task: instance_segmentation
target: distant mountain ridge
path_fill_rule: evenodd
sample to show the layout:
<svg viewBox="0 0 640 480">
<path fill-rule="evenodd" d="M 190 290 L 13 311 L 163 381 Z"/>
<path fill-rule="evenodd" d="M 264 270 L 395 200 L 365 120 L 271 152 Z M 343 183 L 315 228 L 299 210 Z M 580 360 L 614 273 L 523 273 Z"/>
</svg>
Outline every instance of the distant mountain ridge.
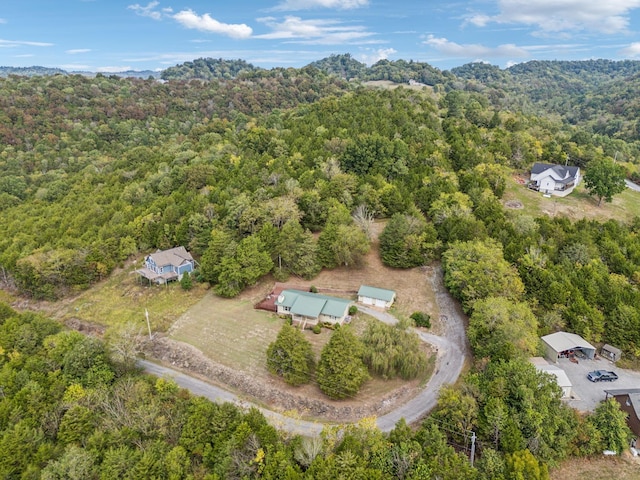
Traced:
<svg viewBox="0 0 640 480">
<path fill-rule="evenodd" d="M 119 72 L 102 72 L 80 71 L 69 71 L 59 68 L 44 67 L 40 66 L 22 67 L 0 66 L 0 78 L 5 78 L 11 75 L 24 76 L 28 77 L 39 76 L 68 75 L 77 74 L 90 77 L 94 77 L 99 74 L 107 76 L 113 75 L 125 78 L 129 77 L 134 78 L 146 78 L 150 77 L 159 78 L 162 72 L 147 70 L 140 71 L 130 70 Z"/>
</svg>

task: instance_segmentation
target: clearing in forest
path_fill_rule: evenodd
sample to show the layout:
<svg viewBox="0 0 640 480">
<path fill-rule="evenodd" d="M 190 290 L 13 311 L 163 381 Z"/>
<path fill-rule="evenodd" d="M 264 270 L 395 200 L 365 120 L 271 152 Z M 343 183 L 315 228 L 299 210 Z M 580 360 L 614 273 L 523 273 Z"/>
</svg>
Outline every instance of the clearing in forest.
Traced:
<svg viewBox="0 0 640 480">
<path fill-rule="evenodd" d="M 252 308 L 270 292 L 274 284 L 273 278 L 265 278 L 257 285 L 247 290 L 236 299 L 223 299 L 210 292 L 178 319 L 168 332 L 172 339 L 192 345 L 211 361 L 236 370 L 240 374 L 249 374 L 257 381 L 272 385 L 282 383 L 279 387 L 303 396 L 328 400 L 314 384 L 292 388 L 270 375 L 266 368 L 266 351 L 270 343 L 275 339 L 284 321 L 275 314 Z M 430 276 L 427 267 L 404 270 L 386 268 L 380 261 L 376 241 L 362 266 L 357 268 L 340 268 L 322 272 L 310 282 L 296 279 L 288 282 L 304 287 L 315 286 L 320 292 L 332 295 L 348 297 L 350 292 L 356 292 L 361 284 L 396 290 L 397 300 L 392 312 L 398 316 L 408 316 L 415 311 L 423 311 L 431 314 L 434 320 L 432 330 L 437 331 L 439 326 L 434 294 L 429 280 Z M 367 382 L 355 401 L 360 402 L 372 402 L 403 386 L 415 388 L 429 377 L 425 376 L 412 382 L 376 379 Z M 324 329 L 319 335 L 307 330 L 305 334 L 312 344 L 318 360 L 321 349 L 330 337 L 330 330 Z M 371 319 L 363 314 L 358 314 L 353 321 L 353 328 L 361 331 Z M 375 224 L 374 234 L 376 238 L 384 226 L 381 222 Z"/>
</svg>

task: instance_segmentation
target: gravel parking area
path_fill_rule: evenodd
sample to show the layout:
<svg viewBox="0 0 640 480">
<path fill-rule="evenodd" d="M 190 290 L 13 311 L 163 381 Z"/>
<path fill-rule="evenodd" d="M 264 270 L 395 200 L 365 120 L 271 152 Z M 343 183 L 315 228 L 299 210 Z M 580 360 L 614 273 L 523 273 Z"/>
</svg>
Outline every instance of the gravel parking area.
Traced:
<svg viewBox="0 0 640 480">
<path fill-rule="evenodd" d="M 565 371 L 572 384 L 572 398 L 566 401 L 568 404 L 579 411 L 590 412 L 594 410 L 598 403 L 604 400 L 606 395 L 605 390 L 632 388 L 640 388 L 640 372 L 625 370 L 616 367 L 615 363 L 598 357 L 598 360 L 579 359 L 579 363 L 575 364 L 568 359 L 559 359 L 557 365 Z M 607 370 L 614 371 L 619 376 L 618 380 L 611 382 L 592 382 L 587 379 L 587 373 L 596 370 Z"/>
</svg>

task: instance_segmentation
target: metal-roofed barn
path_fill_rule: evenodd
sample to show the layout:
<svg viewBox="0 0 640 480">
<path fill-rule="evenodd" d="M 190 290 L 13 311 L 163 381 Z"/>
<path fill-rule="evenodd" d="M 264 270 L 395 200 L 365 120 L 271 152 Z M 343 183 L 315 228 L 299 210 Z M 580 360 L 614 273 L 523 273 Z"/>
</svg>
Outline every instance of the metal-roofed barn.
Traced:
<svg viewBox="0 0 640 480">
<path fill-rule="evenodd" d="M 395 291 L 381 288 L 364 285 L 361 286 L 358 292 L 358 302 L 367 305 L 384 308 L 390 308 L 394 301 L 395 301 L 396 295 Z"/>
<path fill-rule="evenodd" d="M 545 350 L 545 357 L 550 361 L 555 363 L 560 358 L 568 358 L 576 354 L 581 354 L 590 359 L 594 358 L 597 349 L 579 335 L 567 332 L 558 332 L 541 337 Z"/>
</svg>

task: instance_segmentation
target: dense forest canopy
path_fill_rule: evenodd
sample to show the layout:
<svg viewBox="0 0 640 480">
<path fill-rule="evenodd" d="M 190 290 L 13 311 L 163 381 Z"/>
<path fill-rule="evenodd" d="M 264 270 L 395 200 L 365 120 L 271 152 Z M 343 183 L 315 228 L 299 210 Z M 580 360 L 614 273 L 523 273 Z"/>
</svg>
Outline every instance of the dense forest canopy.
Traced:
<svg viewBox="0 0 640 480">
<path fill-rule="evenodd" d="M 614 407 L 608 404 L 584 417 L 563 405 L 557 385 L 526 362 L 526 356 L 537 353 L 536 336 L 566 328 L 594 341 L 616 344 L 630 357 L 640 357 L 640 219 L 599 221 L 519 214 L 503 209 L 502 199 L 513 171 L 527 171 L 534 162 L 560 163 L 568 160 L 586 170 L 604 162 L 623 162 L 629 174 L 637 170 L 639 144 L 634 91 L 637 86 L 637 62 L 532 62 L 505 70 L 475 63 L 446 73 L 422 63 L 384 60 L 368 68 L 347 56 L 333 56 L 302 69 L 257 69 L 243 61 L 199 60 L 171 69 L 166 81 L 97 75 L 7 76 L 0 85 L 0 282 L 28 297 L 53 300 L 93 284 L 127 260 L 156 249 L 185 245 L 200 262 L 196 280 L 210 283 L 218 294 L 232 297 L 270 272 L 278 281 L 293 276 L 312 279 L 322 268 L 358 266 L 371 246 L 367 228 L 373 218 L 388 219 L 380 240 L 381 257 L 389 267 L 408 268 L 442 259 L 446 285 L 470 316 L 469 337 L 477 361 L 458 387 L 444 389 L 434 415 L 415 432 L 401 424 L 387 437 L 366 424 L 327 434 L 320 443 L 283 437 L 255 411 L 243 412 L 229 406 L 215 406 L 167 384 L 136 376 L 131 359 L 116 358 L 110 346 L 66 331 L 47 319 L 0 306 L 0 452 L 0 471 L 5 477 L 68 478 L 74 467 L 78 478 L 109 478 L 100 474 L 178 478 L 333 478 L 338 471 L 356 478 L 522 478 L 548 478 L 547 467 L 569 456 L 589 455 L 605 448 L 621 449 L 628 434 Z M 476 468 L 447 444 L 466 445 L 473 429 L 484 453 Z M 371 79 L 423 83 L 419 88 L 372 89 L 363 82 Z M 321 368 L 330 371 L 331 363 L 321 360 Z M 350 349 L 366 358 L 365 349 Z"/>
</svg>

